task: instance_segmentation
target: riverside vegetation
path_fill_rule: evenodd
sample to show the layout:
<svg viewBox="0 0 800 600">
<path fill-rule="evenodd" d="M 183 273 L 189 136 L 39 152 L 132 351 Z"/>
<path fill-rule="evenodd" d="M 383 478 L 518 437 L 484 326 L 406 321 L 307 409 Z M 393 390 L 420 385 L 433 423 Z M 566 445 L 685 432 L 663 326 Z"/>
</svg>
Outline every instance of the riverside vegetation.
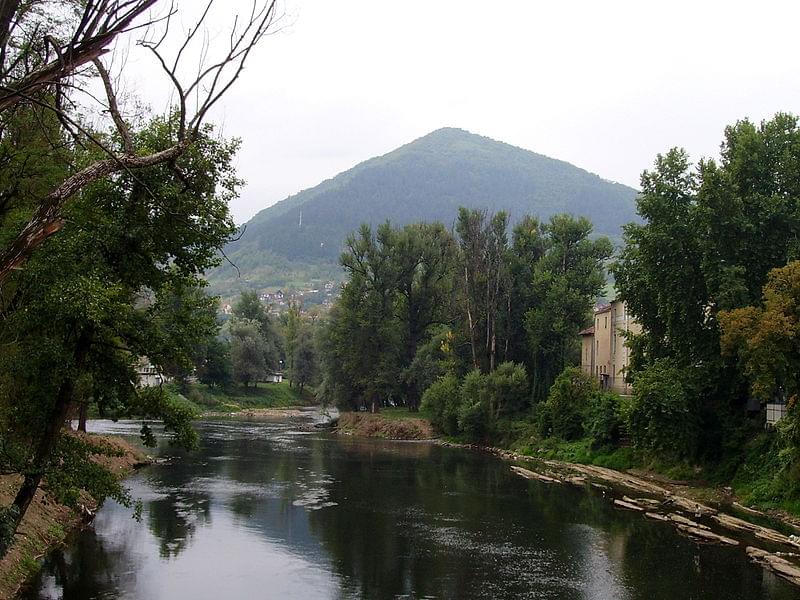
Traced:
<svg viewBox="0 0 800 600">
<path fill-rule="evenodd" d="M 609 238 L 594 235 L 590 220 L 565 214 L 521 217 L 510 230 L 509 214 L 461 207 L 452 232 L 439 222 L 365 226 L 347 239 L 341 261 L 347 280 L 339 300 L 325 319 L 302 315 L 297 306 L 275 319 L 252 291 L 242 294 L 229 320 L 221 323 L 216 300 L 205 293 L 204 272 L 222 262 L 220 252 L 236 231 L 226 205 L 243 184 L 232 168 L 239 142 L 222 138 L 204 117 L 241 71 L 242 62 L 271 25 L 272 2 L 259 3 L 230 55 L 189 83 L 176 86 L 179 103 L 165 115 L 125 116 L 120 110 L 113 81 L 97 55 L 151 6 L 153 1 L 76 3 L 65 0 L 50 12 L 37 3 L 10 3 L 0 20 L 0 142 L 0 466 L 16 487 L 0 514 L 0 555 L 12 548 L 26 513 L 42 486 L 50 499 L 74 508 L 84 496 L 134 503 L 118 476 L 96 459 L 115 451 L 84 436 L 68 434 L 64 425 L 71 416 L 141 417 L 144 443 L 156 441 L 146 421 L 160 418 L 175 444 L 192 449 L 198 440 L 191 422 L 204 407 L 289 404 L 313 386 L 318 398 L 346 410 L 421 409 L 441 432 L 453 438 L 623 468 L 640 464 L 732 485 L 747 503 L 800 510 L 800 409 L 797 405 L 800 321 L 800 133 L 795 116 L 782 114 L 759 125 L 744 120 L 726 129 L 721 160 L 691 165 L 684 151 L 671 150 L 643 175 L 637 222 L 625 227 L 623 246 L 616 252 Z M 631 338 L 633 395 L 626 400 L 602 390 L 577 369 L 579 335 L 605 285 L 609 269 L 619 294 L 644 330 Z M 72 77 L 93 78 L 106 92 L 107 124 L 89 123 L 69 98 Z M 774 432 L 764 432 L 762 418 L 745 412 L 751 395 L 762 401 L 778 396 L 787 400 L 788 413 Z M 144 356 L 177 386 L 137 386 L 136 365 Z M 57 49 L 39 25 L 46 19 L 68 43 Z M 264 388 L 263 381 L 282 368 L 290 384 Z M 167 65 L 156 42 L 141 43 Z M 234 65 L 232 80 L 221 74 L 225 65 Z M 177 70 L 166 70 L 169 81 L 178 82 Z"/>
<path fill-rule="evenodd" d="M 780 114 L 758 125 L 745 120 L 726 128 L 720 161 L 705 160 L 693 167 L 684 151 L 676 149 L 658 157 L 652 170 L 644 172 L 637 207 L 642 221 L 624 227 L 624 245 L 615 252 L 609 239 L 594 236 L 588 220 L 559 214 L 542 223 L 534 216 L 522 217 L 508 238 L 508 215 L 461 208 L 453 232 L 438 224 L 364 226 L 347 240 L 341 262 L 349 279 L 320 333 L 321 397 L 345 409 L 421 408 L 440 432 L 459 440 L 514 448 L 526 453 L 618 468 L 648 467 L 675 477 L 732 486 L 745 504 L 782 508 L 800 514 L 800 408 L 797 403 L 800 356 L 800 180 L 800 133 L 795 115 Z M 604 288 L 607 269 L 614 278 L 616 293 L 643 327 L 642 334 L 630 335 L 632 396 L 623 398 L 606 391 L 579 369 L 579 332 L 591 319 L 592 307 Z M 764 431 L 764 415 L 746 411 L 750 397 L 763 403 L 775 397 L 786 399 L 788 414 L 773 431 Z"/>
<path fill-rule="evenodd" d="M 224 139 L 206 117 L 239 76 L 248 57 L 274 23 L 274 1 L 255 2 L 245 15 L 231 19 L 235 33 L 220 47 L 195 35 L 223 9 L 211 2 L 192 27 L 176 35 L 173 8 L 151 21 L 156 0 L 122 2 L 58 0 L 54 2 L 7 2 L 0 14 L 0 296 L 0 470 L 16 487 L 10 503 L 0 507 L 0 557 L 20 541 L 16 533 L 42 485 L 49 501 L 73 507 L 87 495 L 98 502 L 109 496 L 128 506 L 134 501 L 116 474 L 97 458 L 116 451 L 85 436 L 66 434 L 65 421 L 78 414 L 83 427 L 87 413 L 161 420 L 174 443 L 192 449 L 198 438 L 190 423 L 196 413 L 192 406 L 165 388 L 137 386 L 136 364 L 145 356 L 162 371 L 179 375 L 189 369 L 199 347 L 206 347 L 218 331 L 216 300 L 205 294 L 203 272 L 219 262 L 218 252 L 236 231 L 227 206 L 242 184 L 232 166 L 240 141 Z M 110 73 L 106 55 L 117 40 L 136 35 L 136 51 L 148 54 L 173 88 L 167 113 L 155 115 L 133 98 L 118 97 L 120 82 Z M 148 446 L 156 442 L 145 420 L 141 434 Z M 185 65 L 200 45 L 204 64 Z M 104 94 L 76 97 L 80 90 L 96 88 Z"/>
</svg>

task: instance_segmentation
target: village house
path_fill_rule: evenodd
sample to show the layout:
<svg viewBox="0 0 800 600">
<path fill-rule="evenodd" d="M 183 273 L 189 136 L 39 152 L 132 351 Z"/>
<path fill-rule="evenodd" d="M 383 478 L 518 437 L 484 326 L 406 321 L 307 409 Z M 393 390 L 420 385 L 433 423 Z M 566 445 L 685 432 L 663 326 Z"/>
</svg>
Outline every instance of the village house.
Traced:
<svg viewBox="0 0 800 600">
<path fill-rule="evenodd" d="M 136 371 L 139 387 L 150 387 L 159 386 L 167 380 L 163 375 L 146 357 L 141 357 L 136 366 Z"/>
<path fill-rule="evenodd" d="M 626 378 L 630 361 L 630 352 L 625 340 L 625 334 L 630 333 L 635 334 L 641 332 L 641 327 L 629 313 L 625 303 L 619 300 L 614 300 L 610 303 L 597 306 L 594 313 L 594 325 L 580 332 L 582 338 L 581 359 L 581 369 L 596 378 L 603 388 L 626 395 L 631 393 L 631 387 Z"/>
</svg>

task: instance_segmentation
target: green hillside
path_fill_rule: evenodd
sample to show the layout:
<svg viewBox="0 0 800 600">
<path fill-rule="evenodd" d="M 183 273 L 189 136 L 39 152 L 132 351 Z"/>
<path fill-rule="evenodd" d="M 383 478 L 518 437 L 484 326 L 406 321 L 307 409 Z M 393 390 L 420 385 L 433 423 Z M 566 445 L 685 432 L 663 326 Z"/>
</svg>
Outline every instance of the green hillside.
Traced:
<svg viewBox="0 0 800 600">
<path fill-rule="evenodd" d="M 440 221 L 451 225 L 459 206 L 509 211 L 512 222 L 528 212 L 544 218 L 562 211 L 586 216 L 593 221 L 597 233 L 619 238 L 621 225 L 637 218 L 634 205 L 635 189 L 605 180 L 570 164 L 458 129 L 440 129 L 382 156 L 368 160 L 337 176 L 261 211 L 248 223 L 240 240 L 229 244 L 225 254 L 241 269 L 240 279 L 232 266 L 226 264 L 209 274 L 213 292 L 228 294 L 242 287 L 265 287 L 317 282 L 334 277 L 338 272 L 336 264 L 345 237 L 363 222 L 375 224 L 388 220 L 397 225 L 418 221 Z"/>
</svg>

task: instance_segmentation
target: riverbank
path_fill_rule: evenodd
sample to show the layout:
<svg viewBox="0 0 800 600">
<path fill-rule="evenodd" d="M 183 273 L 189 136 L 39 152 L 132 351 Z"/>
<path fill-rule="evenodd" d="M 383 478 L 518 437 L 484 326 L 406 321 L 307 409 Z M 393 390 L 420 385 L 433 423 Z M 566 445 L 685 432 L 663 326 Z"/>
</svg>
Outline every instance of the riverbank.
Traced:
<svg viewBox="0 0 800 600">
<path fill-rule="evenodd" d="M 340 414 L 336 428 L 337 433 L 344 435 L 395 440 L 430 440 L 436 437 L 431 422 L 415 413 L 410 413 L 405 409 L 385 409 L 379 413 L 353 412 L 346 412 Z"/>
<path fill-rule="evenodd" d="M 69 533 L 84 526 L 92 520 L 97 505 L 85 494 L 74 509 L 58 503 L 40 488 L 30 506 L 17 532 L 14 542 L 6 555 L 0 562 L 0 599 L 12 599 L 23 584 L 39 570 L 41 558 L 64 542 Z M 101 443 L 118 451 L 118 455 L 95 457 L 96 461 L 121 479 L 132 473 L 135 469 L 147 463 L 148 459 L 142 452 L 120 438 L 109 436 L 88 435 L 94 443 Z M 7 506 L 11 504 L 22 478 L 17 475 L 2 475 L 0 479 L 0 505 Z"/>
<path fill-rule="evenodd" d="M 212 388 L 204 384 L 196 383 L 188 384 L 183 389 L 173 385 L 173 392 L 179 395 L 192 405 L 196 411 L 204 416 L 230 415 L 238 412 L 244 416 L 261 411 L 280 409 L 292 409 L 311 406 L 316 402 L 313 391 L 307 388 L 301 391 L 297 386 L 290 386 L 286 381 L 279 383 L 257 383 L 246 388 L 235 385 L 231 385 L 223 388 L 217 387 Z"/>
<path fill-rule="evenodd" d="M 513 463 L 510 467 L 518 476 L 552 485 L 568 485 L 601 491 L 618 509 L 640 513 L 642 517 L 670 524 L 682 534 L 699 543 L 741 546 L 751 560 L 790 582 L 800 587 L 800 518 L 785 511 L 776 509 L 761 511 L 741 504 L 730 487 L 699 485 L 691 481 L 671 479 L 663 474 L 645 469 L 617 469 L 601 466 L 534 456 L 503 448 L 435 439 L 436 443 L 446 447 L 469 449 L 487 452 Z M 340 434 L 388 439 L 414 440 L 435 438 L 435 434 L 430 423 L 424 416 L 397 410 L 388 410 L 377 414 L 361 413 L 342 413 L 336 430 Z"/>
<path fill-rule="evenodd" d="M 795 585 L 800 587 L 800 532 L 795 519 L 788 519 L 783 515 L 770 515 L 739 504 L 730 493 L 723 502 L 705 503 L 701 498 L 709 496 L 707 489 L 692 487 L 682 483 L 668 482 L 662 478 L 656 483 L 639 475 L 614 470 L 609 468 L 550 460 L 539 460 L 505 450 L 493 448 L 479 448 L 493 453 L 506 460 L 524 463 L 528 469 L 513 464 L 510 469 L 519 476 L 550 485 L 566 484 L 586 489 L 593 488 L 601 490 L 619 509 L 639 513 L 642 517 L 670 524 L 682 534 L 699 543 L 742 546 L 750 560 Z M 444 442 L 444 445 L 455 447 L 472 447 Z"/>
</svg>

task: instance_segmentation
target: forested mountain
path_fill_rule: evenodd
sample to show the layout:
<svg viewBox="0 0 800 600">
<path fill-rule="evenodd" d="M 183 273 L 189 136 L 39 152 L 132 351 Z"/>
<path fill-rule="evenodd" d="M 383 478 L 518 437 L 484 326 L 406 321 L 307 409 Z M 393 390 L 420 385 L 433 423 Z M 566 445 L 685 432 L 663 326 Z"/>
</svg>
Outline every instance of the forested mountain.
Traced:
<svg viewBox="0 0 800 600">
<path fill-rule="evenodd" d="M 237 283 L 235 270 L 227 264 L 211 273 L 212 290 L 224 294 L 240 287 L 262 287 L 323 278 L 334 268 L 346 236 L 365 222 L 376 225 L 388 219 L 396 226 L 419 221 L 440 221 L 450 228 L 460 206 L 509 211 L 512 224 L 525 214 L 534 214 L 543 219 L 561 211 L 587 217 L 595 224 L 595 233 L 619 239 L 621 225 L 635 219 L 635 189 L 608 181 L 570 164 L 458 129 L 442 128 L 384 155 L 368 160 L 311 189 L 303 191 L 260 212 L 248 223 L 240 240 L 229 244 L 225 254 L 241 269 L 242 279 Z"/>
</svg>

